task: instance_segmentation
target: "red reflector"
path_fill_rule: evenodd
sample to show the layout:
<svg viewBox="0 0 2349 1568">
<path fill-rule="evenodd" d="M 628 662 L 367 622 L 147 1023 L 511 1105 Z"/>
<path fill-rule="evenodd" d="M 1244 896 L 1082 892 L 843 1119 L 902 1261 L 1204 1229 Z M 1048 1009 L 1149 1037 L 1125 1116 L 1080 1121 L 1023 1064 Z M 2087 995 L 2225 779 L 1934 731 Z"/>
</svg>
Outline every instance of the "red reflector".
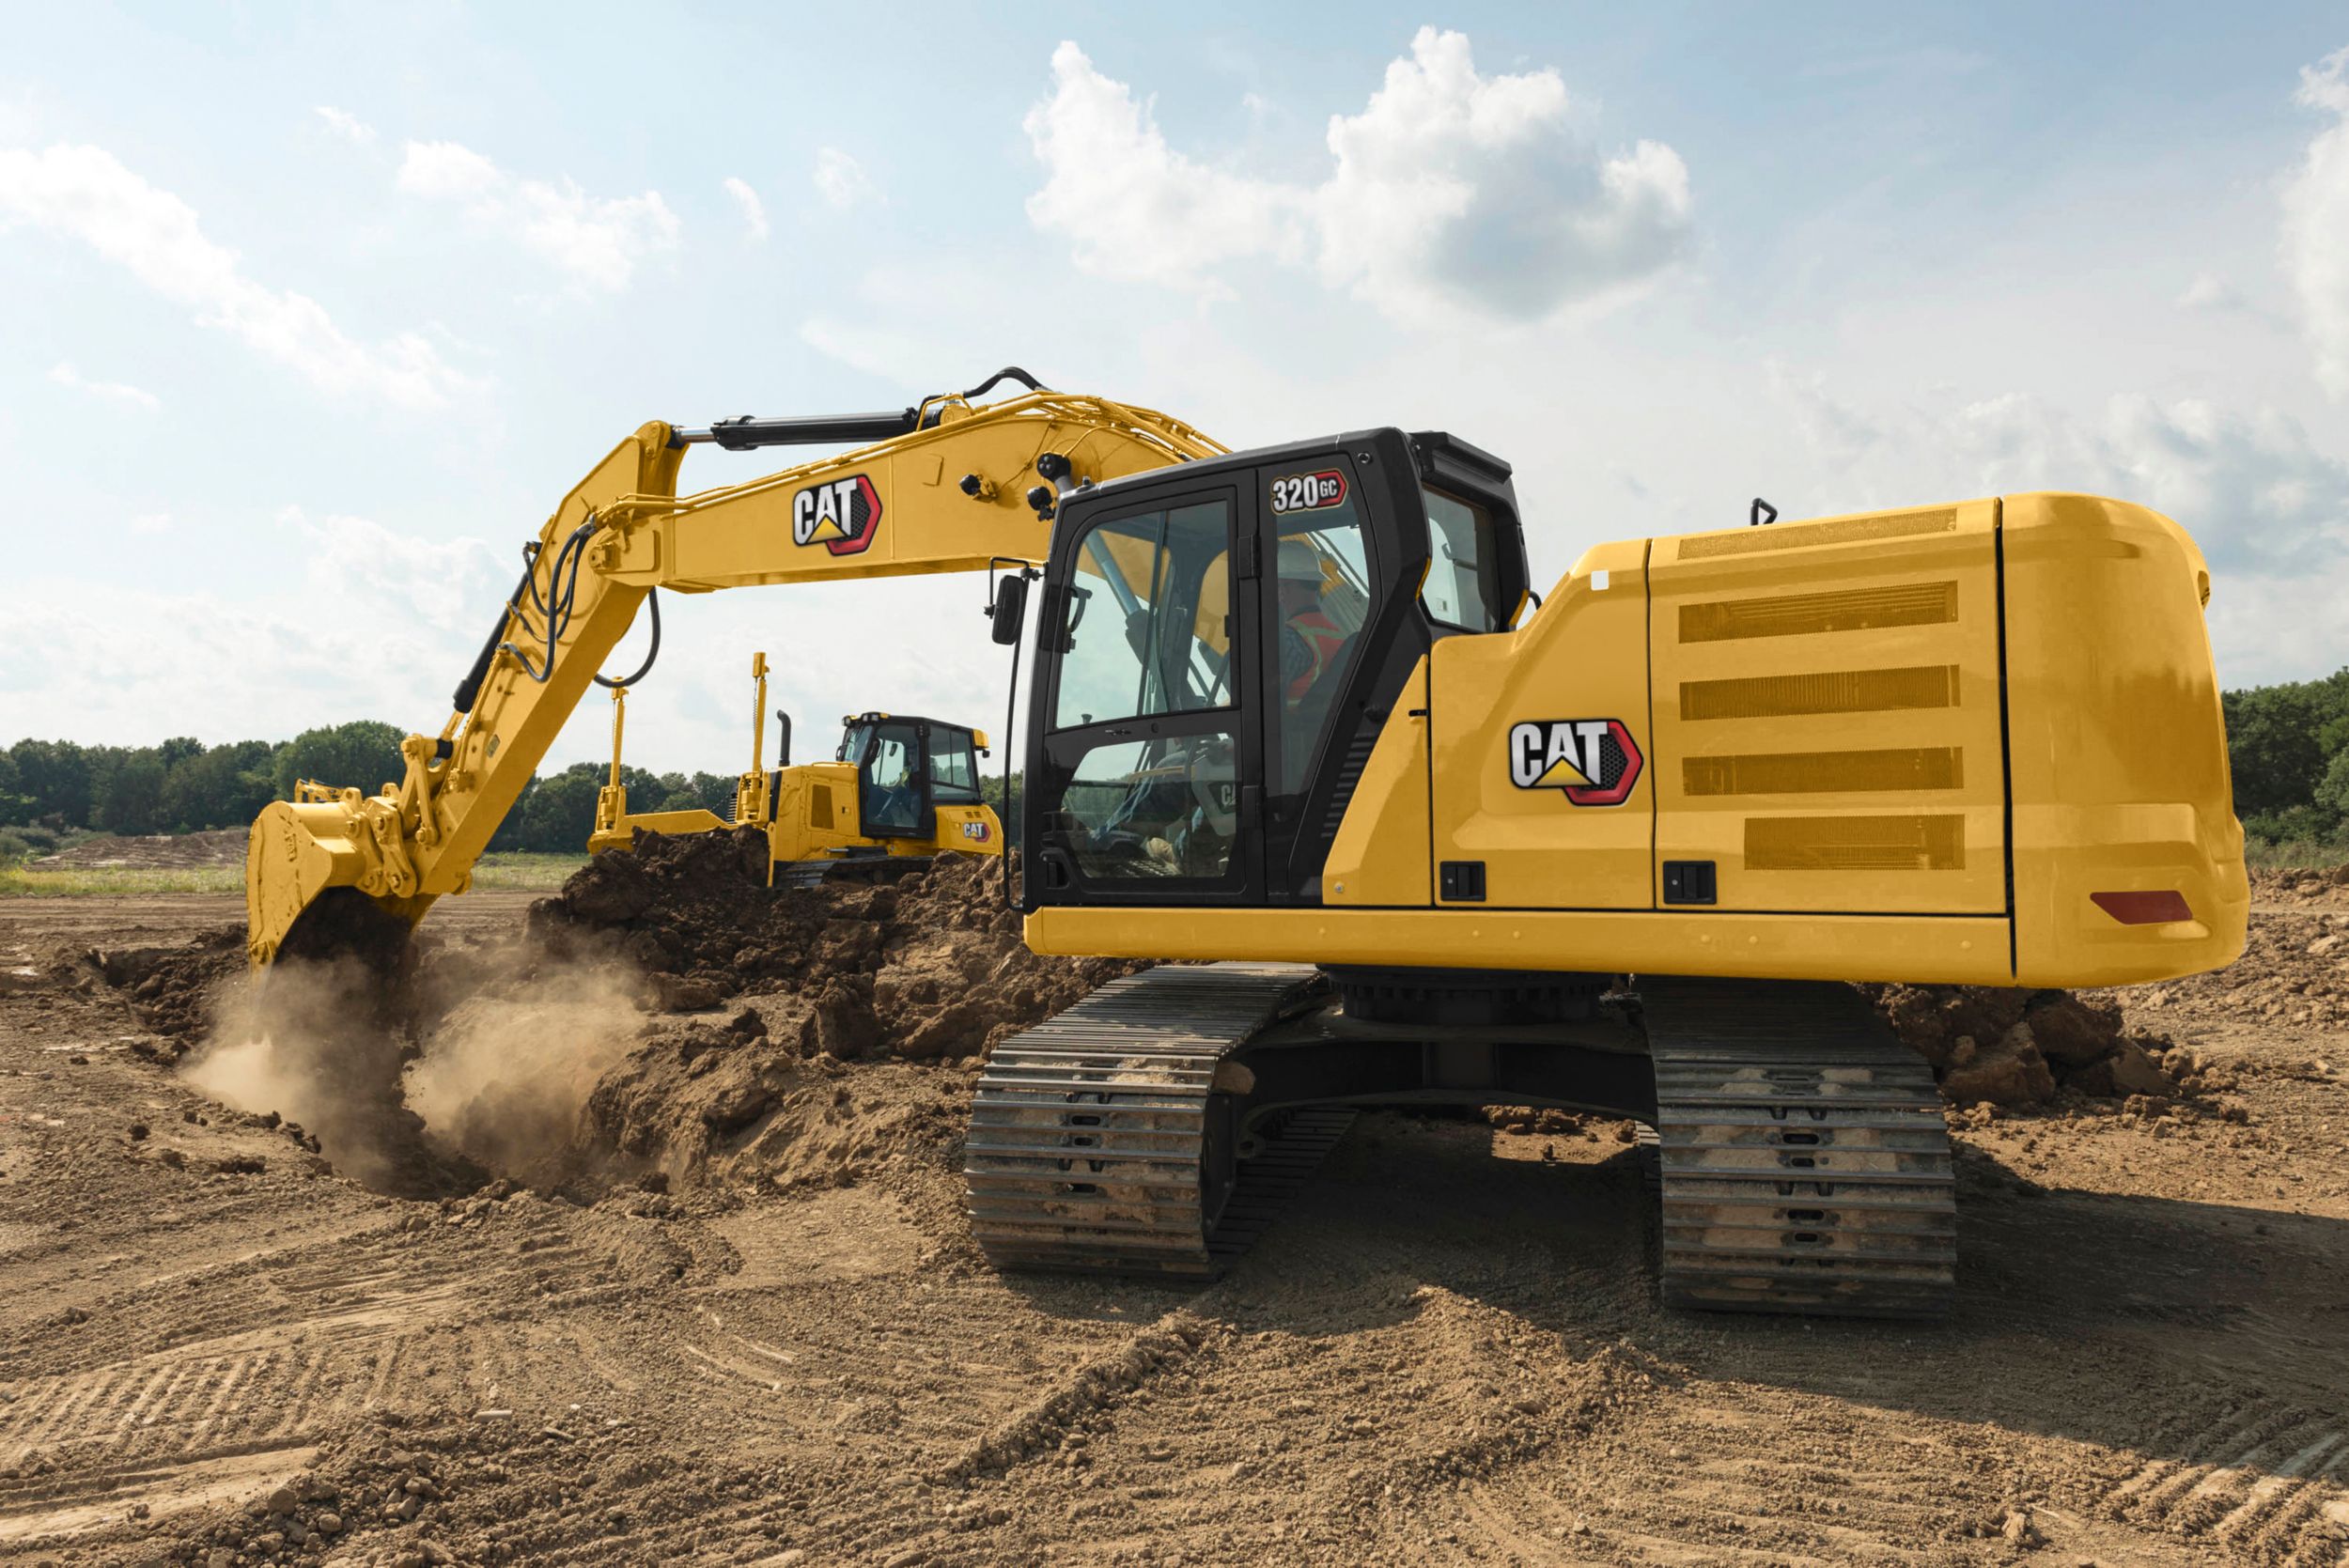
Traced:
<svg viewBox="0 0 2349 1568">
<path fill-rule="evenodd" d="M 2176 891 L 2153 892 L 2098 892 L 2090 895 L 2094 904 L 2123 924 L 2140 924 L 2189 921 L 2194 918 L 2185 897 Z"/>
</svg>

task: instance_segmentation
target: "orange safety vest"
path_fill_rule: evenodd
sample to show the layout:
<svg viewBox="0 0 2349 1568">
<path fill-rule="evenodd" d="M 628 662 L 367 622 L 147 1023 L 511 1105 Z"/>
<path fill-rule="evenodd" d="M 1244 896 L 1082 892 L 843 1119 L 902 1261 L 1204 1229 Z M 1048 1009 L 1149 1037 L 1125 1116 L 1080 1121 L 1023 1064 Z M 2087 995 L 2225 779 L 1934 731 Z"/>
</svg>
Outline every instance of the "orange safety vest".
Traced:
<svg viewBox="0 0 2349 1568">
<path fill-rule="evenodd" d="M 1301 701 L 1344 648 L 1346 639 L 1345 633 L 1318 610 L 1308 610 L 1290 618 L 1285 624 L 1301 637 L 1311 657 L 1309 667 L 1291 680 L 1285 690 L 1286 701 L 1292 704 Z"/>
</svg>

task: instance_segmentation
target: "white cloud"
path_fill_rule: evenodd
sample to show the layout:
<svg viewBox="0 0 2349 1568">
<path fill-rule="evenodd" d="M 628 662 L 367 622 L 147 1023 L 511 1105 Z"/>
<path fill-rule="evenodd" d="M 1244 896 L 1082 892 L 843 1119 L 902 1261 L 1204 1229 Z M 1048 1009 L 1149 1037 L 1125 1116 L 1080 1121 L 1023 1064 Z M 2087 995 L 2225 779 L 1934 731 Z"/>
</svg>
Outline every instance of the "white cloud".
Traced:
<svg viewBox="0 0 2349 1568">
<path fill-rule="evenodd" d="M 468 536 L 437 542 L 399 533 L 366 518 L 334 514 L 314 522 L 302 508 L 288 506 L 277 512 L 278 524 L 296 530 L 310 545 L 304 568 L 305 598 L 332 600 L 356 596 L 398 623 L 450 631 L 486 620 L 515 574 L 510 570 L 500 581 L 498 553 L 484 540 Z"/>
<path fill-rule="evenodd" d="M 723 180 L 723 187 L 739 207 L 752 240 L 763 242 L 769 238 L 770 229 L 764 205 L 754 189 L 739 178 L 729 177 Z"/>
<path fill-rule="evenodd" d="M 1816 503 L 1796 500 L 1793 506 L 1809 514 L 2032 489 L 2075 489 L 2139 502 L 2174 518 L 2191 533 L 2215 566 L 2285 571 L 2338 560 L 2349 565 L 2349 466 L 2318 449 L 2296 421 L 2272 409 L 2235 410 L 2194 398 L 2164 403 L 2137 395 L 2113 396 L 2095 417 L 2082 419 L 2027 394 L 2012 393 L 1959 404 L 1900 405 L 1872 419 L 1832 397 L 1818 378 L 1797 378 L 1773 365 L 1772 384 L 1821 464 Z"/>
<path fill-rule="evenodd" d="M 334 133 L 361 146 L 371 146 L 376 140 L 376 132 L 351 113 L 336 107 L 319 105 L 313 111 Z"/>
<path fill-rule="evenodd" d="M 0 667 L 0 689 L 20 733 L 120 738 L 159 733 L 160 715 L 209 740 L 289 736 L 302 728 L 369 716 L 428 732 L 446 715 L 449 691 L 467 665 L 513 574 L 481 539 L 423 540 L 360 517 L 310 515 L 288 507 L 276 515 L 284 552 L 303 562 L 299 586 L 257 605 L 207 590 L 173 594 L 126 586 L 96 598 L 85 584 L 27 582 L 9 609 L 26 634 L 51 638 L 37 657 Z M 170 517 L 156 514 L 132 520 L 132 533 L 151 536 L 172 525 Z M 347 656 L 361 646 L 369 652 L 361 670 Z"/>
<path fill-rule="evenodd" d="M 317 302 L 302 294 L 270 288 L 244 274 L 238 256 L 204 236 L 195 210 L 172 194 L 153 186 L 101 147 L 59 145 L 39 152 L 0 147 L 0 221 L 11 217 L 84 242 L 167 299 L 194 310 L 199 324 L 227 331 L 264 357 L 292 368 L 315 385 L 334 393 L 362 392 L 414 408 L 435 407 L 469 384 L 422 336 L 407 332 L 373 347 L 352 341 Z"/>
<path fill-rule="evenodd" d="M 1772 383 L 1818 462 L 1813 473 L 1772 479 L 1790 488 L 1772 497 L 1795 516 L 2040 489 L 2078 490 L 2139 502 L 2172 517 L 2192 535 L 2215 570 L 2211 625 L 2223 677 L 2229 684 L 2307 675 L 2349 663 L 2349 629 L 2337 611 L 2349 587 L 2349 466 L 2315 447 L 2297 422 L 2271 409 L 2233 410 L 2193 398 L 2166 403 L 2139 396 L 2115 396 L 2092 417 L 2081 418 L 2025 394 L 1901 407 L 1872 419 L 1833 398 L 1819 381 L 1773 367 Z M 1809 495 L 1790 487 L 1807 476 Z"/>
<path fill-rule="evenodd" d="M 1055 95 L 1031 110 L 1023 122 L 1034 150 L 1048 171 L 1046 185 L 1028 198 L 1026 210 L 1035 226 L 1070 237 L 1078 265 L 1091 272 L 1214 296 L 1229 295 L 1215 272 L 1223 262 L 1268 253 L 1289 261 L 1304 258 L 1310 199 L 1303 191 L 1208 167 L 1170 147 L 1144 103 L 1136 101 L 1129 86 L 1101 74 L 1075 43 L 1064 41 L 1052 54 Z"/>
<path fill-rule="evenodd" d="M 677 248 L 680 223 L 656 190 L 633 197 L 591 197 L 567 178 L 558 185 L 507 175 L 485 156 L 456 143 L 408 143 L 397 181 L 399 190 L 421 198 L 456 203 L 478 226 L 505 237 L 565 272 L 577 287 L 615 292 L 626 287 L 647 255 Z"/>
<path fill-rule="evenodd" d="M 129 525 L 132 535 L 143 536 L 154 536 L 168 532 L 173 526 L 173 520 L 170 514 L 159 512 L 136 515 L 131 520 Z"/>
<path fill-rule="evenodd" d="M 878 201 L 880 195 L 857 159 L 841 149 L 827 147 L 819 149 L 812 177 L 815 187 L 827 204 L 836 209 L 845 210 L 868 201 Z"/>
<path fill-rule="evenodd" d="M 1487 77 L 1477 72 L 1466 36 L 1423 26 L 1359 115 L 1331 116 L 1326 135 L 1331 171 L 1315 185 L 1271 179 L 1200 162 L 1173 147 L 1128 85 L 1103 75 L 1073 42 L 1063 42 L 1053 54 L 1054 93 L 1027 115 L 1024 126 L 1048 179 L 1027 204 L 1035 226 L 1069 237 L 1081 268 L 1212 297 L 1229 295 L 1231 264 L 1260 259 L 1313 266 L 1327 286 L 1348 289 L 1400 320 L 1430 322 L 1467 314 L 1508 320 L 1534 320 L 1639 287 L 1677 259 L 1689 241 L 1692 205 L 1687 165 L 1671 147 L 1643 139 L 1618 155 L 1602 155 L 1578 130 L 1579 113 L 1555 70 Z"/>
<path fill-rule="evenodd" d="M 2333 398 L 2349 397 L 2349 47 L 2342 48 L 2316 65 L 2303 68 L 2295 102 L 2335 117 L 2310 144 L 2304 160 L 2283 191 L 2282 247 L 2285 271 L 2298 297 L 2315 359 L 2317 380 Z"/>
<path fill-rule="evenodd" d="M 48 378 L 54 383 L 122 405 L 151 410 L 160 408 L 160 399 L 153 394 L 136 386 L 122 382 L 91 381 L 81 376 L 70 362 L 61 362 L 49 371 Z"/>
<path fill-rule="evenodd" d="M 2173 301 L 2175 307 L 2186 310 L 2231 310 L 2243 306 L 2245 302 L 2239 291 L 2216 274 L 2205 272 L 2197 274 Z"/>
</svg>

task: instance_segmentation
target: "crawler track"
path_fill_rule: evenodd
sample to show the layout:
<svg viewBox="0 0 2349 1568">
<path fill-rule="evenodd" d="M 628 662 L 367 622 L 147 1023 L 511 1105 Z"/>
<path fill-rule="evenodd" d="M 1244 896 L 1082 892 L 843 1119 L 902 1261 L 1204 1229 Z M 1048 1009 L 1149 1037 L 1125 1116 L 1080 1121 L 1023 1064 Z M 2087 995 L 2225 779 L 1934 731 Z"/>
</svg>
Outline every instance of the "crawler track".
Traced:
<svg viewBox="0 0 2349 1568">
<path fill-rule="evenodd" d="M 1216 1089 L 1218 1064 L 1268 1024 L 1318 998 L 1323 983 L 1312 970 L 1292 966 L 1222 964 L 1157 969 L 1107 985 L 1080 1004 L 996 1049 L 974 1094 L 965 1170 L 973 1235 L 996 1265 L 1212 1278 L 1246 1247 L 1350 1122 L 1351 1112 L 1314 1110 L 1292 1113 L 1245 1165 L 1237 1159 L 1237 1096 Z"/>
<path fill-rule="evenodd" d="M 1954 1292 L 1954 1177 L 1939 1098 L 1928 1066 L 1896 1039 L 1859 994 L 1846 986 L 1655 979 L 1641 987 L 1657 1089 L 1662 1180 L 1661 1290 L 1667 1304 L 1687 1308 L 1892 1317 L 1937 1317 L 1948 1312 Z"/>
</svg>

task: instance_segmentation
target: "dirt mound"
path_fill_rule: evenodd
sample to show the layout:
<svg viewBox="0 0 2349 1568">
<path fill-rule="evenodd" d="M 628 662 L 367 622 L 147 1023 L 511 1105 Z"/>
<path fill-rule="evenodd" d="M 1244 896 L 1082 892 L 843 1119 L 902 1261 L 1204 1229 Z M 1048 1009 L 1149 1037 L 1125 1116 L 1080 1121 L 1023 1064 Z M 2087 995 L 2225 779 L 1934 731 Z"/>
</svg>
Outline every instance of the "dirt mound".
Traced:
<svg viewBox="0 0 2349 1568">
<path fill-rule="evenodd" d="M 402 1431 L 399 1417 L 386 1412 L 373 1436 L 350 1442 L 328 1467 L 297 1474 L 240 1508 L 210 1511 L 180 1526 L 177 1559 L 196 1563 L 318 1560 L 359 1536 L 381 1550 L 370 1561 L 425 1564 L 507 1560 L 511 1551 L 493 1547 L 491 1527 L 509 1510 L 507 1455 L 520 1443 L 552 1448 L 571 1436 L 555 1426 L 525 1437 L 507 1420 L 454 1421 Z M 387 1547 L 386 1532 L 406 1528 Z"/>
<path fill-rule="evenodd" d="M 1145 966 L 1116 960 L 1058 958 L 1031 954 L 1021 941 L 1019 916 L 1003 903 L 1000 869 L 972 857 L 945 857 L 890 884 L 827 883 L 801 889 L 766 887 L 765 839 L 754 830 L 727 835 L 640 836 L 638 849 L 600 854 L 532 911 L 533 933 L 553 958 L 609 945 L 653 976 L 657 991 L 673 1011 L 704 1011 L 738 995 L 798 995 L 809 1004 L 797 1034 L 801 1045 L 846 1060 L 886 1051 L 912 1059 L 982 1054 L 1003 1037 L 1051 1016 L 1106 981 Z"/>
<path fill-rule="evenodd" d="M 87 955 L 109 986 L 127 993 L 126 1000 L 139 1023 L 162 1039 L 158 1050 L 164 1060 L 177 1061 L 210 1027 L 223 985 L 245 970 L 245 929 L 241 924 L 213 926 L 188 945 L 93 949 Z"/>
<path fill-rule="evenodd" d="M 755 1008 L 744 1007 L 726 1022 L 696 1020 L 656 1026 L 626 1062 L 604 1074 L 588 1097 L 582 1131 L 594 1152 L 616 1158 L 623 1173 L 652 1174 L 677 1185 L 738 1181 L 794 1188 L 847 1186 L 904 1163 L 948 1166 L 958 1148 L 975 1071 L 954 1065 L 887 1061 L 848 1063 L 827 1053 L 802 1056 L 787 1038 L 761 1032 Z"/>
<path fill-rule="evenodd" d="M 497 1174 L 549 1188 L 657 1172 L 676 1181 L 741 1179 L 789 1186 L 842 1185 L 895 1162 L 948 1158 L 958 1138 L 977 1062 L 1000 1040 L 1041 1021 L 1139 964 L 1037 956 L 1025 948 L 996 868 L 958 856 L 889 883 L 769 888 L 761 834 L 645 835 L 637 851 L 601 854 L 531 910 L 527 931 L 468 943 L 426 932 L 392 945 L 376 939 L 365 899 L 321 902 L 303 928 L 334 939 L 286 947 L 258 986 L 242 984 L 242 930 L 222 925 L 186 947 L 125 949 L 88 956 L 160 1039 L 156 1050 L 211 1095 L 248 1112 L 284 1114 L 315 1134 L 337 1167 L 381 1190 L 416 1197 L 467 1189 Z"/>
<path fill-rule="evenodd" d="M 2312 904 L 2306 913 L 2268 914 L 2252 919 L 2244 955 L 2225 970 L 2155 986 L 2105 994 L 2167 1020 L 2274 1024 L 2326 1029 L 2349 1026 L 2349 908 L 2333 913 Z"/>
<path fill-rule="evenodd" d="M 1901 1038 L 1932 1064 L 1945 1097 L 1956 1105 L 1992 1104 L 2017 1107 L 2046 1103 L 2064 1092 L 2098 1098 L 2139 1096 L 2160 1097 L 2233 1087 L 2232 1079 L 2205 1074 L 2196 1057 L 2163 1035 L 2128 1032 L 2120 1007 L 2106 995 L 2080 995 L 2053 989 L 1893 985 L 1861 986 Z"/>
<path fill-rule="evenodd" d="M 585 1132 L 629 1161 L 685 1181 L 721 1172 L 753 1173 L 786 1184 L 843 1181 L 893 1158 L 949 1150 L 958 1132 L 971 1075 L 859 1072 L 850 1083 L 843 1063 L 881 1059 L 956 1063 L 967 1069 L 1001 1040 L 1054 1015 L 1107 981 L 1144 967 L 1128 961 L 1037 956 L 1020 942 L 1019 916 L 1003 903 L 1001 874 L 995 863 L 951 856 L 883 886 L 830 883 L 797 890 L 766 887 L 763 835 L 753 833 L 669 838 L 644 834 L 635 851 L 602 854 L 533 910 L 533 932 L 554 958 L 608 945 L 644 968 L 671 1011 L 707 1013 L 732 1000 L 725 1017 L 651 1024 L 628 1060 L 606 1074 L 588 1097 Z"/>
<path fill-rule="evenodd" d="M 108 835 L 87 839 L 67 850 L 30 862 L 31 866 L 41 869 L 158 868 L 163 869 L 241 864 L 247 856 L 248 828 L 229 828 L 181 834 L 125 836 Z"/>
<path fill-rule="evenodd" d="M 2250 870 L 2251 899 L 2255 906 L 2292 905 L 2318 908 L 2349 908 L 2349 864 L 2319 869 Z"/>
</svg>

